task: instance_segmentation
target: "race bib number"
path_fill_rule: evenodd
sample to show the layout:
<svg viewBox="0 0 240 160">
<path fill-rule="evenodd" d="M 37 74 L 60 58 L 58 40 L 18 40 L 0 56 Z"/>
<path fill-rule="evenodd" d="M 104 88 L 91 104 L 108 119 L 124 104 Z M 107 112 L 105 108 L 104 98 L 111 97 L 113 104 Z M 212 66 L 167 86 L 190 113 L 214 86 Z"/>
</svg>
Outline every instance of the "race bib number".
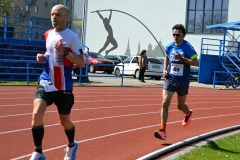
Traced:
<svg viewBox="0 0 240 160">
<path fill-rule="evenodd" d="M 45 80 L 40 80 L 40 85 L 43 86 L 46 92 L 50 92 L 57 91 L 57 89 L 52 83 L 52 82 Z"/>
<path fill-rule="evenodd" d="M 179 64 L 171 63 L 171 67 L 170 74 L 174 75 L 175 76 L 183 76 L 184 64 Z"/>
</svg>

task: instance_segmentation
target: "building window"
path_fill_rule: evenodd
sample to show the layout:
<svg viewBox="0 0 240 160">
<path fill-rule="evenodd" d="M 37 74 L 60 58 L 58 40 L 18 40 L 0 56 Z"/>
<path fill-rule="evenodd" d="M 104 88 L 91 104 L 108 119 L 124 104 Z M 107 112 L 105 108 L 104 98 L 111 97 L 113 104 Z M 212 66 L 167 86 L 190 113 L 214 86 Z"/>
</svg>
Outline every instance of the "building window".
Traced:
<svg viewBox="0 0 240 160">
<path fill-rule="evenodd" d="M 205 34 L 214 33 L 222 33 L 222 30 L 206 29 L 206 26 L 223 23 L 226 23 L 228 20 L 228 12 L 229 0 L 188 0 L 187 17 L 187 23 L 186 28 L 188 33 L 207 33 Z"/>
<path fill-rule="evenodd" d="M 44 5 L 45 8 L 48 8 L 48 2 L 45 2 Z"/>
<path fill-rule="evenodd" d="M 67 5 L 67 0 L 64 0 L 63 3 L 66 7 Z"/>
<path fill-rule="evenodd" d="M 38 6 L 35 6 L 34 11 L 36 13 L 38 13 Z"/>
<path fill-rule="evenodd" d="M 29 11 L 29 7 L 30 6 L 26 5 L 26 11 Z"/>
</svg>

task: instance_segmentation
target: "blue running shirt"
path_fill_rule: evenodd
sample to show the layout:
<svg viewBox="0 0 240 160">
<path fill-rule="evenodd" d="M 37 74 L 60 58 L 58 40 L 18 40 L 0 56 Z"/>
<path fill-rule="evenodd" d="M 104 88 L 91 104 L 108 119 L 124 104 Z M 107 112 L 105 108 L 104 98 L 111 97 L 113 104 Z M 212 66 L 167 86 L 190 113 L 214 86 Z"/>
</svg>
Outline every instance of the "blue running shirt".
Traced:
<svg viewBox="0 0 240 160">
<path fill-rule="evenodd" d="M 192 59 L 197 58 L 198 55 L 190 43 L 185 40 L 184 40 L 182 44 L 178 46 L 175 45 L 174 42 L 173 42 L 166 46 L 166 52 L 169 59 L 169 63 L 167 69 L 168 75 L 166 79 L 169 81 L 174 83 L 179 82 L 187 82 L 187 83 L 191 80 L 189 79 L 190 75 L 190 65 L 186 63 L 180 61 L 174 58 L 174 53 L 178 52 L 180 55 L 188 59 Z"/>
</svg>

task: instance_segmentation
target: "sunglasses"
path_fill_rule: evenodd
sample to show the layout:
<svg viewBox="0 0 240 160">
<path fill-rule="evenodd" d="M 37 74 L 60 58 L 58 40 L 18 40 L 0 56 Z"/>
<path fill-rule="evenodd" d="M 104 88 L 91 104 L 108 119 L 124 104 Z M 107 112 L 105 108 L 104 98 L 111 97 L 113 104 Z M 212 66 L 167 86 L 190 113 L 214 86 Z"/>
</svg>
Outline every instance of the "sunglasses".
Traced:
<svg viewBox="0 0 240 160">
<path fill-rule="evenodd" d="M 172 34 L 174 38 L 176 35 L 178 37 L 182 35 L 183 34 Z"/>
</svg>

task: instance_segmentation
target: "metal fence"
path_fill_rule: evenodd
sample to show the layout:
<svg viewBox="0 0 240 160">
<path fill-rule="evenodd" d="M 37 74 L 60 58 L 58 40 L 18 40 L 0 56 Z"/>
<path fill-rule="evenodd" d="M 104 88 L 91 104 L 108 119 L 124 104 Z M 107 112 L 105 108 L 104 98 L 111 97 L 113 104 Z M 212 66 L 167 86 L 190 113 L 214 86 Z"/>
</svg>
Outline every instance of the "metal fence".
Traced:
<svg viewBox="0 0 240 160">
<path fill-rule="evenodd" d="M 38 81 L 38 79 L 44 68 L 45 64 L 45 63 L 40 64 L 41 66 L 35 66 L 39 64 L 39 63 L 35 60 L 24 60 L 4 59 L 0 59 L 0 80 L 3 81 L 26 81 L 27 86 L 32 81 Z M 72 74 L 72 75 L 74 82 L 83 83 L 91 83 L 95 84 L 99 83 L 107 85 L 113 85 L 124 86 L 123 81 L 124 79 L 123 72 L 121 76 L 120 76 L 100 74 L 88 74 L 88 67 L 87 63 L 86 63 L 84 68 L 80 68 L 80 70 L 79 74 Z M 4 63 L 8 63 L 8 66 L 1 65 Z M 115 79 L 115 81 L 109 80 L 111 79 Z M 111 65 L 114 66 L 116 65 Z"/>
<path fill-rule="evenodd" d="M 50 29 L 51 23 L 51 21 L 49 20 L 23 18 L 19 17 L 5 16 L 0 16 L 0 38 L 1 36 L 4 40 L 4 42 L 7 42 L 12 39 L 21 39 L 28 40 L 30 45 L 32 41 L 43 41 L 43 36 L 45 31 L 49 29 Z"/>
<path fill-rule="evenodd" d="M 37 47 L 44 47 L 44 43 L 43 36 L 46 30 L 50 29 L 51 24 L 51 20 L 46 20 L 27 18 L 16 17 L 6 16 L 0 16 L 0 43 L 1 47 L 0 62 L 0 81 L 26 81 L 28 86 L 30 81 L 37 81 L 39 76 L 44 68 L 44 64 L 40 64 L 36 62 L 35 58 L 37 53 L 42 51 Z M 133 86 L 140 86 L 144 85 L 137 80 L 132 78 L 132 76 L 124 76 L 124 67 L 125 66 L 121 65 L 123 68 L 121 76 L 115 76 L 114 74 L 92 73 L 88 73 L 89 66 L 88 61 L 86 56 L 86 61 L 85 68 L 81 68 L 79 74 L 72 74 L 74 82 L 81 83 L 86 83 L 96 85 Z M 94 64 L 97 65 L 111 66 L 113 67 L 117 65 L 113 64 Z M 83 44 L 83 50 L 88 50 L 85 52 L 89 52 L 89 48 Z M 127 83 L 123 83 L 125 79 Z M 155 84 L 156 81 L 151 84 Z"/>
</svg>

